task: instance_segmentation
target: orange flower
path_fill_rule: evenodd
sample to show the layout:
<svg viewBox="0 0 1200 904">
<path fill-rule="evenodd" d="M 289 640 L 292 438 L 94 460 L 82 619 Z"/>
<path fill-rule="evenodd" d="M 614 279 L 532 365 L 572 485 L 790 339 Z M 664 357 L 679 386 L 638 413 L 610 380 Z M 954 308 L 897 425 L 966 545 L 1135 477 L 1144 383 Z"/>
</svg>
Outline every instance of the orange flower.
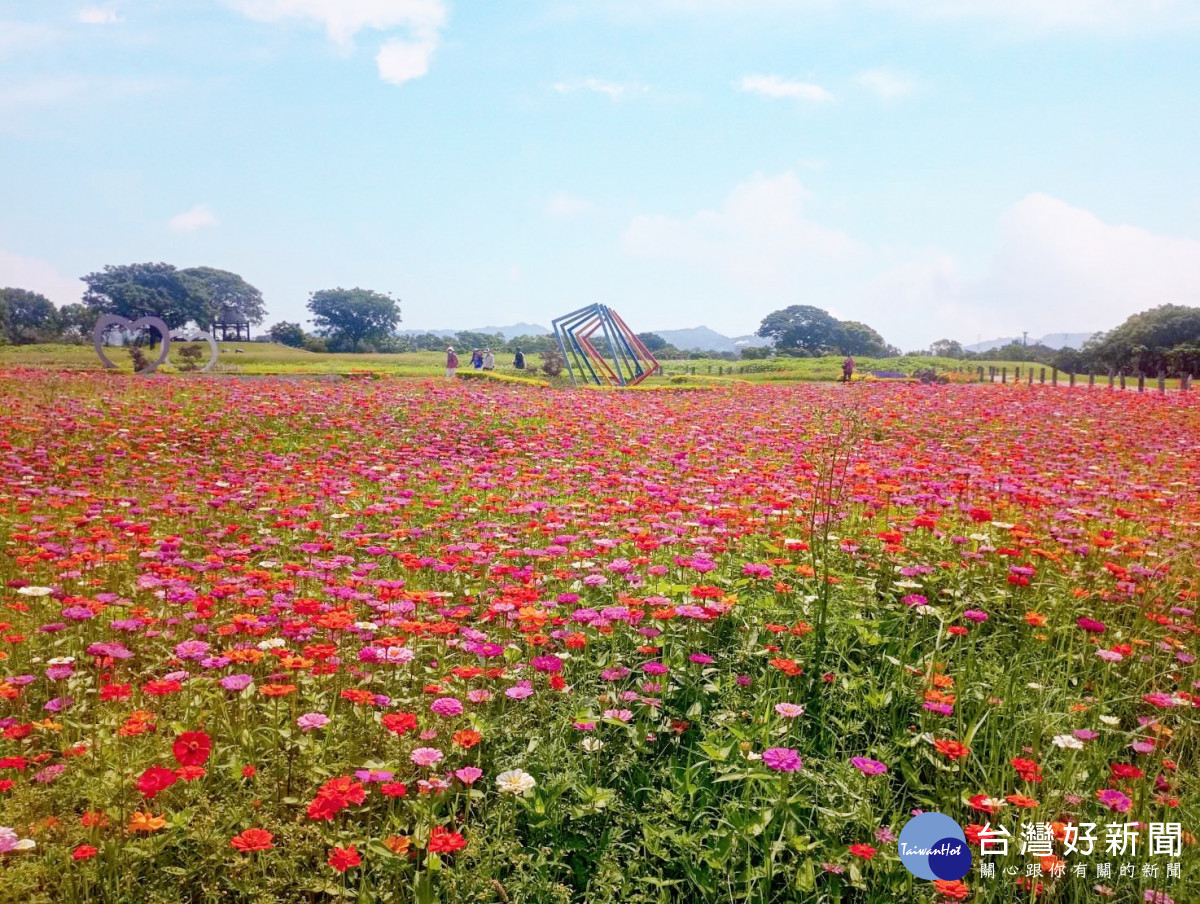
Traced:
<svg viewBox="0 0 1200 904">
<path fill-rule="evenodd" d="M 1008 802 L 1017 807 L 1033 809 L 1040 805 L 1037 800 L 1026 795 L 1012 794 L 1005 798 Z"/>
<path fill-rule="evenodd" d="M 948 759 L 952 760 L 963 759 L 967 757 L 970 752 L 970 748 L 956 740 L 937 739 L 934 745 L 938 752 Z"/>
<path fill-rule="evenodd" d="M 296 685 L 286 684 L 265 684 L 259 687 L 259 693 L 264 696 L 271 697 L 281 697 L 289 695 L 297 690 Z"/>
<path fill-rule="evenodd" d="M 958 901 L 965 900 L 970 892 L 969 887 L 961 881 L 955 880 L 934 880 L 933 884 L 938 893 L 948 898 Z"/>
<path fill-rule="evenodd" d="M 1032 611 L 1027 613 L 1024 618 L 1025 622 L 1031 626 L 1039 627 L 1045 625 L 1047 621 L 1047 617 L 1045 615 Z"/>
<path fill-rule="evenodd" d="M 393 835 L 388 837 L 383 840 L 384 846 L 394 854 L 401 856 L 407 853 L 412 843 L 410 838 L 403 836 Z"/>
<path fill-rule="evenodd" d="M 158 831 L 165 827 L 166 823 L 165 818 L 153 815 L 149 812 L 135 811 L 131 817 L 128 826 L 128 830 L 132 832 L 143 832 L 150 833 Z"/>
<path fill-rule="evenodd" d="M 455 732 L 452 736 L 452 742 L 456 745 L 464 749 L 468 749 L 480 743 L 482 739 L 481 733 L 472 729 L 463 729 Z"/>
</svg>

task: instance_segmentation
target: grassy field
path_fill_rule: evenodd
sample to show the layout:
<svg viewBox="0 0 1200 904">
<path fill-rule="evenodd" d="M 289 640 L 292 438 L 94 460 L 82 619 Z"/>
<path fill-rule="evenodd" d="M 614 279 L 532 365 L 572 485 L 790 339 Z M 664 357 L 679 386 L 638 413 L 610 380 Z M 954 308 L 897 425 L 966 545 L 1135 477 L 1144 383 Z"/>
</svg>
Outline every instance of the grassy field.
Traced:
<svg viewBox="0 0 1200 904">
<path fill-rule="evenodd" d="M 396 354 L 319 354 L 271 343 L 221 343 L 217 372 L 251 375 L 351 374 L 360 373 L 426 377 L 442 374 L 445 356 L 440 352 L 416 352 Z M 733 362 L 715 358 L 663 361 L 664 376 L 652 378 L 651 384 L 702 384 L 740 380 L 759 383 L 837 380 L 840 376 L 841 356 L 829 356 L 818 358 L 784 358 Z M 0 367 L 58 370 L 98 370 L 102 367 L 90 345 L 57 345 L 0 346 Z M 975 378 L 977 363 L 929 356 L 908 356 L 890 359 L 857 359 L 859 377 L 867 377 L 873 370 L 909 373 L 930 368 L 964 382 Z M 542 360 L 535 354 L 527 356 L 529 367 L 524 373 L 512 367 L 510 355 L 498 356 L 496 374 L 516 378 L 533 378 Z M 177 371 L 184 360 L 179 353 L 185 346 L 179 343 L 173 346 L 164 372 Z M 128 355 L 118 347 L 108 353 L 122 371 L 133 371 Z M 1007 367 L 1011 378 L 1019 364 L 1012 362 L 990 362 L 984 366 Z M 202 345 L 202 362 L 207 360 L 207 349 Z"/>
</svg>

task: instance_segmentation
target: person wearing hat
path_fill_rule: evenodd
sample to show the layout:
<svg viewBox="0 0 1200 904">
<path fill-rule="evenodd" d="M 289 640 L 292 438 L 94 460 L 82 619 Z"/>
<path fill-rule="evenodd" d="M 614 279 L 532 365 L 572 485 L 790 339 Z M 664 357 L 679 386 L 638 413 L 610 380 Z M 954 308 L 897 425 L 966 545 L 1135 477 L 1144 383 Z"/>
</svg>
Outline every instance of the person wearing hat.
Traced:
<svg viewBox="0 0 1200 904">
<path fill-rule="evenodd" d="M 446 349 L 446 375 L 447 379 L 453 379 L 457 368 L 459 364 L 458 358 L 452 346 Z"/>
<path fill-rule="evenodd" d="M 494 355 L 489 347 L 484 349 L 482 360 L 482 369 L 490 371 L 494 369 L 495 363 Z"/>
</svg>

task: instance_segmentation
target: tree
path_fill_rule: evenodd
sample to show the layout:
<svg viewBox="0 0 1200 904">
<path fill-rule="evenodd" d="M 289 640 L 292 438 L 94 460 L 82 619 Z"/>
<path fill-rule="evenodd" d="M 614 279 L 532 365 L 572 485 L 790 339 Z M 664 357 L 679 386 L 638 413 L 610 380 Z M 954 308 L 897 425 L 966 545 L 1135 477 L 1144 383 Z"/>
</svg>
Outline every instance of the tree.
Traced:
<svg viewBox="0 0 1200 904">
<path fill-rule="evenodd" d="M 648 332 L 643 333 L 638 333 L 637 337 L 648 350 L 653 353 L 667 348 L 668 342 L 656 333 Z"/>
<path fill-rule="evenodd" d="M 260 324 L 265 319 L 266 311 L 261 292 L 237 274 L 210 267 L 196 267 L 178 271 L 179 276 L 193 294 L 203 298 L 207 320 L 196 320 L 197 324 L 206 328 L 225 311 L 236 313 L 249 323 Z"/>
<path fill-rule="evenodd" d="M 1132 315 L 1124 323 L 1100 337 L 1095 337 L 1084 346 L 1083 353 L 1090 362 L 1114 369 L 1127 370 L 1132 369 L 1151 374 L 1164 370 L 1176 371 L 1186 366 L 1187 355 L 1171 354 L 1176 348 L 1200 343 L 1200 307 L 1166 304 Z"/>
<path fill-rule="evenodd" d="M 400 322 L 400 310 L 396 301 L 389 295 L 359 288 L 349 289 L 337 288 L 313 292 L 307 307 L 313 314 L 313 322 L 320 334 L 339 344 L 346 344 L 356 352 L 364 339 L 379 339 L 389 336 Z"/>
<path fill-rule="evenodd" d="M 0 290 L 7 339 L 13 344 L 27 344 L 52 340 L 56 332 L 56 319 L 57 311 L 53 303 L 47 298 L 39 293 L 17 288 L 5 288 Z"/>
<path fill-rule="evenodd" d="M 82 301 L 96 314 L 111 313 L 133 320 L 146 316 L 160 317 L 170 329 L 180 328 L 193 321 L 204 328 L 211 324 L 212 316 L 206 294 L 196 282 L 184 276 L 171 265 L 163 263 L 143 263 L 127 265 L 108 265 L 101 271 L 91 273 L 81 278 L 88 285 Z"/>
<path fill-rule="evenodd" d="M 97 318 L 95 313 L 85 305 L 80 303 L 66 304 L 58 309 L 56 317 L 56 330 L 62 338 L 71 341 L 77 341 L 88 340 L 90 336 Z"/>
<path fill-rule="evenodd" d="M 842 354 L 850 355 L 873 356 L 877 357 L 887 355 L 887 344 L 881 335 L 869 326 L 860 322 L 852 321 L 842 321 L 840 325 L 841 329 L 837 344 Z"/>
<path fill-rule="evenodd" d="M 760 337 L 773 339 L 778 350 L 798 350 L 817 355 L 827 352 L 837 347 L 841 332 L 841 323 L 825 311 L 809 305 L 793 305 L 769 314 L 762 322 L 756 333 Z"/>
<path fill-rule="evenodd" d="M 964 354 L 964 349 L 959 341 L 948 339 L 941 339 L 932 343 L 929 350 L 930 354 L 939 357 L 958 358 L 962 358 Z"/>
<path fill-rule="evenodd" d="M 300 324 L 283 321 L 275 324 L 268 331 L 268 335 L 272 341 L 289 347 L 302 348 L 305 343 L 306 335 Z"/>
</svg>

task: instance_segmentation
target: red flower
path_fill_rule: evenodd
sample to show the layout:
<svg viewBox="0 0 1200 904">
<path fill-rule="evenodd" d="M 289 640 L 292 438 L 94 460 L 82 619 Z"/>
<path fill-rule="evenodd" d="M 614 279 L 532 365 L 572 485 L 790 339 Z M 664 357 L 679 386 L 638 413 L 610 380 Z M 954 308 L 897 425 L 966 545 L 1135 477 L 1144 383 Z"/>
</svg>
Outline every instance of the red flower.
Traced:
<svg viewBox="0 0 1200 904">
<path fill-rule="evenodd" d="M 848 849 L 850 853 L 865 860 L 870 860 L 877 853 L 877 849 L 867 844 L 852 844 Z"/>
<path fill-rule="evenodd" d="M 380 790 L 383 795 L 390 797 L 400 797 L 405 796 L 407 792 L 407 788 L 405 784 L 400 782 L 387 782 L 380 785 Z"/>
<path fill-rule="evenodd" d="M 244 778 L 253 778 L 257 773 L 257 768 L 251 764 L 246 764 L 243 768 L 241 773 Z"/>
<path fill-rule="evenodd" d="M 209 758 L 211 751 L 211 739 L 208 734 L 202 731 L 189 731 L 180 734 L 173 745 L 173 753 L 176 760 L 181 766 L 202 766 Z"/>
<path fill-rule="evenodd" d="M 147 799 L 151 799 L 159 793 L 169 787 L 176 782 L 177 777 L 172 770 L 157 766 L 153 766 L 145 770 L 137 782 L 138 787 Z"/>
<path fill-rule="evenodd" d="M 72 853 L 72 858 L 77 861 L 81 861 L 89 859 L 98 853 L 98 848 L 85 844 L 80 844 Z"/>
<path fill-rule="evenodd" d="M 354 845 L 344 847 L 335 847 L 331 849 L 327 863 L 338 872 L 343 872 L 362 863 L 361 858 Z"/>
<path fill-rule="evenodd" d="M 408 731 L 417 727 L 417 718 L 415 714 L 406 712 L 392 713 L 383 715 L 381 721 L 385 728 L 399 736 L 404 734 Z"/>
<path fill-rule="evenodd" d="M 435 826 L 431 832 L 427 845 L 427 851 L 437 853 L 453 853 L 467 846 L 467 842 L 462 835 L 448 830 L 441 826 Z"/>
<path fill-rule="evenodd" d="M 247 852 L 263 851 L 273 849 L 273 834 L 261 828 L 250 828 L 235 836 L 231 840 L 231 846 L 242 852 Z"/>
</svg>

